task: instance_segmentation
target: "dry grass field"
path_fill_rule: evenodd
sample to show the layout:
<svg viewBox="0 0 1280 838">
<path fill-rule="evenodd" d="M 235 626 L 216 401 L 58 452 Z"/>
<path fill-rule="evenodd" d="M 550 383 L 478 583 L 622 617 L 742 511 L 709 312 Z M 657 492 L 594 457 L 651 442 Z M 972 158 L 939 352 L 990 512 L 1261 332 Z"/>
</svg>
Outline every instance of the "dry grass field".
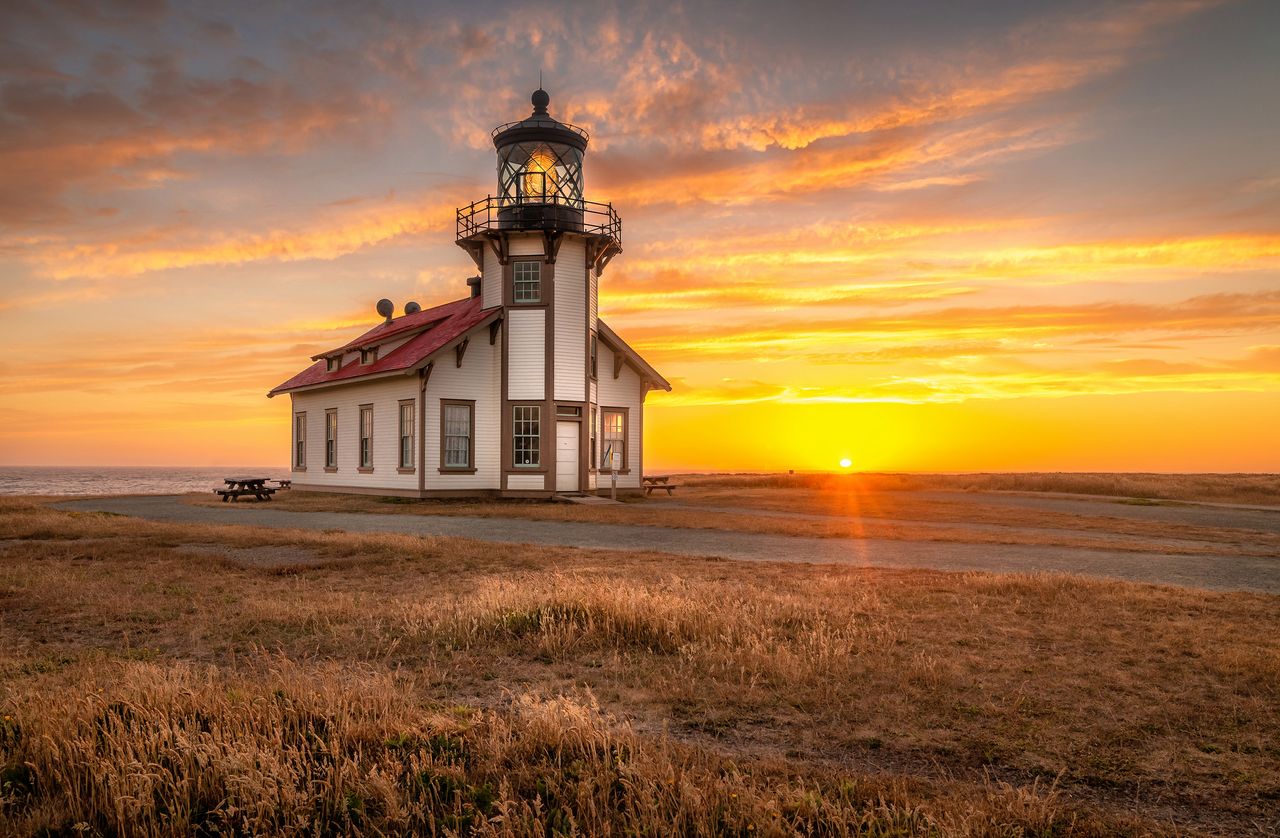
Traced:
<svg viewBox="0 0 1280 838">
<path fill-rule="evenodd" d="M 828 491 L 872 493 L 891 491 L 987 491 L 1067 493 L 1115 497 L 1235 503 L 1280 506 L 1280 474 L 1069 473 L 977 473 L 941 474 L 863 473 L 835 474 L 694 474 L 680 476 L 686 485 L 750 488 L 822 489 Z"/>
<path fill-rule="evenodd" d="M 1060 577 L 998 576 L 722 561 L 488 544 L 455 539 L 160 524 L 0 498 L 0 834 L 866 835 L 1068 836 L 1274 833 L 1280 829 L 1280 599 Z"/>
</svg>

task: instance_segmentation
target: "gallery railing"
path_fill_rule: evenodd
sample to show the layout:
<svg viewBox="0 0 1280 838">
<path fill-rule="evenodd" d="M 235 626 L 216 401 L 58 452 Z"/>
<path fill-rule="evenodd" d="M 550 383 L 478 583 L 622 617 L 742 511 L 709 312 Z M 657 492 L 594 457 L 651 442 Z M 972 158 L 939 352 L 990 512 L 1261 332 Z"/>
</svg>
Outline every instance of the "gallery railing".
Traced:
<svg viewBox="0 0 1280 838">
<path fill-rule="evenodd" d="M 460 241 L 488 231 L 519 230 L 557 230 L 605 236 L 621 247 L 621 220 L 611 204 L 587 201 L 561 201 L 528 197 L 504 198 L 489 196 L 457 209 L 457 237 Z"/>
</svg>

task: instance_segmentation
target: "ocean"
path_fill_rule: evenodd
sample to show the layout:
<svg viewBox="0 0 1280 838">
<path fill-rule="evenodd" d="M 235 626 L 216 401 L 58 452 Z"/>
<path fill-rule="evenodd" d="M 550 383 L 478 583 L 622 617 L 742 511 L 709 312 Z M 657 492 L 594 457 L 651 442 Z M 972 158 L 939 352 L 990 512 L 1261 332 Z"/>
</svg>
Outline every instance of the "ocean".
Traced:
<svg viewBox="0 0 1280 838">
<path fill-rule="evenodd" d="M 234 466 L 206 467 L 30 467 L 0 466 L 0 495 L 170 494 L 198 491 L 206 492 L 223 487 L 223 478 L 235 476 L 258 476 L 289 479 L 290 473 L 288 467 L 246 467 Z"/>
</svg>

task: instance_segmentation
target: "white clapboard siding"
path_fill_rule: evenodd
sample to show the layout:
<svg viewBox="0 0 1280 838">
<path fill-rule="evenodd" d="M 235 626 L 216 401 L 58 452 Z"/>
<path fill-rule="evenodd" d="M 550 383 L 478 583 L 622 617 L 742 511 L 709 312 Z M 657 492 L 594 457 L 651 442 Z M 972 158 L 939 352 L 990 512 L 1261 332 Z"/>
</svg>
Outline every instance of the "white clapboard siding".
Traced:
<svg viewBox="0 0 1280 838">
<path fill-rule="evenodd" d="M 481 291 L 482 307 L 486 309 L 502 305 L 503 285 L 503 267 L 490 246 L 486 245 L 483 252 L 483 266 Z"/>
<path fill-rule="evenodd" d="M 641 457 L 641 378 L 629 364 L 623 366 L 617 379 L 613 378 L 613 351 L 601 341 L 598 356 L 598 410 L 613 407 L 629 408 L 628 417 L 626 462 L 631 473 L 618 475 L 618 487 L 639 487 L 641 483 L 642 466 Z M 601 433 L 604 424 L 597 415 L 597 434 Z M 603 453 L 604 445 L 602 438 L 598 443 L 598 450 Z M 608 485 L 608 479 L 600 479 L 600 486 Z"/>
<path fill-rule="evenodd" d="M 541 235 L 512 235 L 509 239 L 509 256 L 537 256 L 543 254 L 544 241 Z"/>
<path fill-rule="evenodd" d="M 511 490 L 543 490 L 546 484 L 545 474 L 541 473 L 535 473 L 533 474 L 509 474 L 507 478 L 507 488 Z"/>
<path fill-rule="evenodd" d="M 542 401 L 545 397 L 545 309 L 532 309 L 526 310 L 512 309 L 507 312 L 507 336 L 510 343 L 508 353 L 508 398 L 513 401 Z"/>
<path fill-rule="evenodd" d="M 397 374 L 391 377 L 293 394 L 293 413 L 305 411 L 307 415 L 306 471 L 292 474 L 297 484 L 321 486 L 349 486 L 375 488 L 417 489 L 417 475 L 399 473 L 399 400 L 417 398 L 417 376 Z M 373 472 L 359 472 L 359 406 L 363 404 L 372 404 L 374 409 L 373 436 Z M 338 413 L 337 472 L 325 472 L 325 413 L 335 407 Z"/>
<path fill-rule="evenodd" d="M 491 346 L 489 342 L 489 330 L 487 326 L 470 333 L 468 345 L 459 368 L 451 344 L 436 360 L 427 386 L 426 399 L 426 476 L 425 485 L 427 489 L 500 489 L 501 433 L 500 410 L 501 340 Z M 473 433 L 474 439 L 473 463 L 477 471 L 473 474 L 440 473 L 441 399 L 475 400 Z"/>
<path fill-rule="evenodd" d="M 585 401 L 586 327 L 586 294 L 585 249 L 582 240 L 566 238 L 562 243 L 556 260 L 554 288 L 554 353 L 553 364 L 554 398 L 562 400 Z"/>
</svg>

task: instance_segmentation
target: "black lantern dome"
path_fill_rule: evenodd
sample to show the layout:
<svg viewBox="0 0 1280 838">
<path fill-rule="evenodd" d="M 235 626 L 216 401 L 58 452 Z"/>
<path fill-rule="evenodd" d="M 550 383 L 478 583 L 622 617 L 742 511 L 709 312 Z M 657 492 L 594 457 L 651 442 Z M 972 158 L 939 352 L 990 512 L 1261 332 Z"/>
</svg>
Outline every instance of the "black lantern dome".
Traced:
<svg viewBox="0 0 1280 838">
<path fill-rule="evenodd" d="M 482 271 L 485 243 L 505 242 L 507 234 L 520 231 L 540 231 L 549 238 L 568 232 L 588 237 L 601 262 L 621 250 L 621 220 L 611 204 L 585 200 L 583 159 L 590 138 L 584 129 L 555 120 L 547 113 L 550 95 L 540 87 L 530 98 L 534 109 L 528 118 L 497 127 L 491 135 L 497 152 L 498 192 L 457 209 L 457 243 L 469 251 Z"/>
<path fill-rule="evenodd" d="M 498 186 L 499 216 L 501 226 L 511 228 L 538 226 L 573 229 L 582 227 L 584 203 L 583 158 L 589 139 L 586 130 L 556 120 L 548 114 L 549 94 L 540 88 L 532 94 L 533 111 L 527 119 L 499 126 L 492 134 L 498 157 Z"/>
</svg>

